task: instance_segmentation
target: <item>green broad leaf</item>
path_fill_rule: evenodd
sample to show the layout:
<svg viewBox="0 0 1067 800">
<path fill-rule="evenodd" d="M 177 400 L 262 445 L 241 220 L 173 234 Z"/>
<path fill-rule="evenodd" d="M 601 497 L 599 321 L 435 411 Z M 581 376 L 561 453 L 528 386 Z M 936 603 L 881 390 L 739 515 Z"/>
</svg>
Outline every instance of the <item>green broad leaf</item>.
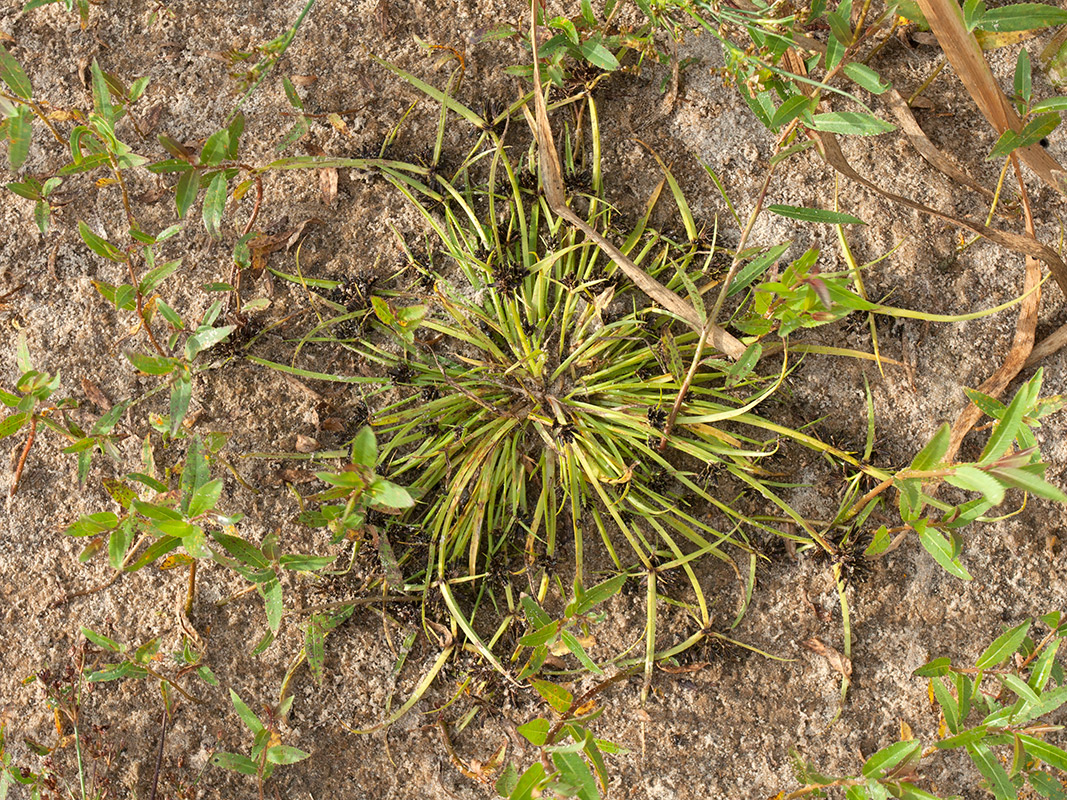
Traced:
<svg viewBox="0 0 1067 800">
<path fill-rule="evenodd" d="M 998 400 L 975 390 L 966 387 L 964 391 L 970 400 L 986 415 L 995 419 L 999 419 L 1003 416 L 1006 406 Z"/>
<path fill-rule="evenodd" d="M 198 355 L 225 340 L 233 331 L 236 327 L 234 324 L 215 328 L 201 328 L 186 340 L 184 351 L 186 360 L 191 361 Z"/>
<path fill-rule="evenodd" d="M 1031 625 L 1031 621 L 1028 620 L 1002 634 L 988 647 L 975 663 L 976 668 L 985 670 L 998 666 L 1013 655 L 1022 643 Z"/>
<path fill-rule="evenodd" d="M 727 297 L 737 294 L 764 274 L 791 246 L 792 242 L 785 242 L 771 248 L 766 252 L 758 256 L 740 269 L 731 282 Z"/>
<path fill-rule="evenodd" d="M 771 125 L 772 129 L 778 129 L 798 118 L 802 118 L 806 121 L 810 122 L 812 106 L 812 99 L 800 94 L 796 94 L 787 98 L 775 112 L 771 119 Z"/>
<path fill-rule="evenodd" d="M 51 213 L 51 205 L 45 200 L 40 200 L 35 203 L 34 212 L 34 218 L 38 228 L 42 235 L 46 234 L 50 225 Z"/>
<path fill-rule="evenodd" d="M 1005 131 L 998 140 L 986 160 L 992 160 L 1006 157 L 1016 149 L 1030 146 L 1036 144 L 1046 137 L 1059 126 L 1061 120 L 1058 113 L 1043 113 L 1031 118 L 1020 132 Z"/>
<path fill-rule="evenodd" d="M 358 432 L 351 445 L 351 461 L 372 471 L 376 465 L 378 460 L 378 450 L 374 432 L 370 426 L 365 426 Z"/>
<path fill-rule="evenodd" d="M 413 507 L 415 501 L 406 489 L 380 478 L 372 482 L 369 488 L 370 506 L 398 509 Z"/>
<path fill-rule="evenodd" d="M 988 734 L 985 724 L 980 726 L 966 730 L 957 735 L 943 739 L 933 745 L 938 749 L 951 749 L 960 747 L 979 742 L 986 738 Z"/>
<path fill-rule="evenodd" d="M 317 556 L 298 554 L 287 554 L 281 556 L 279 560 L 280 566 L 285 569 L 298 572 L 315 572 L 324 568 L 330 565 L 336 560 L 336 556 Z"/>
<path fill-rule="evenodd" d="M 1042 476 L 1045 466 L 1041 463 L 1020 468 L 1011 468 L 1003 467 L 990 470 L 990 474 L 1012 486 L 1021 489 L 1037 496 L 1061 503 L 1067 503 L 1067 495 L 1057 487 L 1047 482 Z"/>
<path fill-rule="evenodd" d="M 362 489 L 365 483 L 362 477 L 357 471 L 352 470 L 334 473 L 324 471 L 316 472 L 315 475 L 318 479 L 328 484 L 342 488 L 355 490 Z"/>
<path fill-rule="evenodd" d="M 296 120 L 274 147 L 274 152 L 280 154 L 289 147 L 299 141 L 310 132 L 310 126 L 305 116 L 301 115 Z"/>
<path fill-rule="evenodd" d="M 299 762 L 309 757 L 309 754 L 294 747 L 285 745 L 276 745 L 266 749 L 266 758 L 269 763 L 286 765 Z"/>
<path fill-rule="evenodd" d="M 200 186 L 200 173 L 193 169 L 188 169 L 182 172 L 175 189 L 175 200 L 178 217 L 183 218 L 194 203 L 198 194 Z"/>
<path fill-rule="evenodd" d="M 553 622 L 548 615 L 536 602 L 533 598 L 528 595 L 523 595 L 520 600 L 527 622 L 535 629 L 539 629 Z"/>
<path fill-rule="evenodd" d="M 557 684 L 544 680 L 537 679 L 530 681 L 533 687 L 550 706 L 560 714 L 566 713 L 570 708 L 573 698 L 570 692 Z"/>
<path fill-rule="evenodd" d="M 958 734 L 961 721 L 959 706 L 956 699 L 952 695 L 939 677 L 934 677 L 930 682 L 936 699 L 941 708 L 948 730 L 953 734 Z"/>
<path fill-rule="evenodd" d="M 187 513 L 190 518 L 194 518 L 207 511 L 212 510 L 220 498 L 223 486 L 223 481 L 216 479 L 197 488 L 192 494 L 189 501 Z"/>
<path fill-rule="evenodd" d="M 864 64 L 857 62 L 850 62 L 843 67 L 844 73 L 858 85 L 876 95 L 880 95 L 889 89 L 891 84 L 884 82 L 878 73 L 873 69 Z"/>
<path fill-rule="evenodd" d="M 858 112 L 830 112 L 813 115 L 811 127 L 816 130 L 842 135 L 860 135 L 864 136 L 877 135 L 896 130 L 896 126 L 869 114 Z"/>
<path fill-rule="evenodd" d="M 0 440 L 16 433 L 30 420 L 31 413 L 26 412 L 18 412 L 10 415 L 0 422 Z"/>
<path fill-rule="evenodd" d="M 98 646 L 116 653 L 124 653 L 128 649 L 127 645 L 118 642 L 102 634 L 97 633 L 86 627 L 81 627 L 81 632 L 89 641 Z"/>
<path fill-rule="evenodd" d="M 203 207 L 202 216 L 205 226 L 209 234 L 215 238 L 221 238 L 221 224 L 223 219 L 227 194 L 227 180 L 224 172 L 217 172 L 211 180 L 206 191 Z"/>
<path fill-rule="evenodd" d="M 909 469 L 917 471 L 924 471 L 936 469 L 941 463 L 948 449 L 950 438 L 950 426 L 946 422 L 938 430 L 927 445 L 918 453 L 910 464 Z"/>
<path fill-rule="evenodd" d="M 595 66 L 605 71 L 614 71 L 620 68 L 620 63 L 614 55 L 597 39 L 590 39 L 580 45 L 579 49 L 583 57 L 589 62 Z"/>
<path fill-rule="evenodd" d="M 604 675 L 603 671 L 596 665 L 588 655 L 577 638 L 567 630 L 563 630 L 560 634 L 560 638 L 562 642 L 577 659 L 585 669 L 597 675 Z"/>
<path fill-rule="evenodd" d="M 602 582 L 583 592 L 581 597 L 576 604 L 573 611 L 573 615 L 584 615 L 600 604 L 614 596 L 621 590 L 627 579 L 626 574 L 621 574 Z"/>
<path fill-rule="evenodd" d="M 228 129 L 222 129 L 214 133 L 208 138 L 203 147 L 200 155 L 199 162 L 201 166 L 214 166 L 219 164 L 226 159 L 228 152 L 230 133 Z"/>
<path fill-rule="evenodd" d="M 133 541 L 132 523 L 128 521 L 112 531 L 108 540 L 108 563 L 114 569 L 120 569 Z"/>
<path fill-rule="evenodd" d="M 26 182 L 22 183 L 16 182 L 10 182 L 6 184 L 6 188 L 17 195 L 29 200 L 36 201 L 40 199 L 41 195 L 41 186 L 36 180 L 29 178 Z"/>
<path fill-rule="evenodd" d="M 1055 664 L 1055 657 L 1062 639 L 1055 639 L 1039 654 L 1032 664 L 1028 684 L 1033 690 L 1040 692 L 1044 690 L 1052 673 L 1052 669 Z"/>
<path fill-rule="evenodd" d="M 283 611 L 283 600 L 281 584 L 276 577 L 257 584 L 257 589 L 263 597 L 265 602 L 265 611 L 269 629 L 275 635 L 279 632 Z"/>
<path fill-rule="evenodd" d="M 117 515 L 111 512 L 100 512 L 81 516 L 76 522 L 69 526 L 65 532 L 68 536 L 77 537 L 94 536 L 114 529 L 120 523 Z"/>
<path fill-rule="evenodd" d="M 24 164 L 29 152 L 32 136 L 32 113 L 24 107 L 19 107 L 16 113 L 7 119 L 8 160 L 12 169 L 17 170 Z"/>
<path fill-rule="evenodd" d="M 32 98 L 32 85 L 19 63 L 4 47 L 0 45 L 0 79 L 6 84 L 13 94 L 28 101 Z"/>
<path fill-rule="evenodd" d="M 1031 771 L 1027 773 L 1027 777 L 1034 790 L 1049 800 L 1067 800 L 1067 794 L 1062 783 L 1054 778 L 1043 772 Z"/>
<path fill-rule="evenodd" d="M 924 504 L 920 490 L 922 482 L 918 479 L 908 479 L 902 480 L 898 478 L 895 483 L 899 493 L 898 505 L 901 518 L 905 522 L 911 523 L 917 527 L 920 523 L 919 517 Z"/>
<path fill-rule="evenodd" d="M 517 789 L 520 777 L 518 771 L 513 762 L 509 761 L 503 769 L 494 783 L 494 788 L 499 796 L 507 798 Z"/>
<path fill-rule="evenodd" d="M 184 520 L 166 520 L 156 521 L 153 527 L 155 530 L 167 536 L 184 539 L 200 530 L 198 527 Z"/>
<path fill-rule="evenodd" d="M 188 411 L 192 394 L 192 382 L 188 375 L 182 375 L 172 383 L 169 400 L 170 432 L 172 436 L 176 435 L 182 424 Z"/>
<path fill-rule="evenodd" d="M 181 520 L 181 514 L 174 510 L 162 505 L 134 499 L 131 502 L 130 506 L 133 511 L 151 520 L 158 521 L 166 521 Z"/>
<path fill-rule="evenodd" d="M 518 727 L 518 732 L 535 746 L 540 747 L 545 745 L 550 727 L 549 720 L 537 718 Z"/>
<path fill-rule="evenodd" d="M 238 157 L 239 141 L 245 126 L 245 117 L 243 112 L 238 112 L 234 117 L 227 129 L 229 134 L 227 149 L 227 155 L 232 161 Z"/>
<path fill-rule="evenodd" d="M 324 672 L 325 652 L 325 639 L 328 631 L 326 627 L 328 618 L 326 614 L 316 612 L 309 618 L 305 633 L 305 644 L 304 649 L 313 682 L 316 686 L 322 686 Z"/>
<path fill-rule="evenodd" d="M 177 259 L 165 263 L 150 270 L 142 279 L 139 285 L 139 290 L 141 294 L 146 296 L 151 295 L 155 288 L 178 269 L 181 265 L 181 259 Z"/>
<path fill-rule="evenodd" d="M 212 537 L 227 553 L 235 558 L 240 562 L 256 569 L 267 569 L 272 565 L 258 548 L 240 537 L 218 531 L 212 531 Z"/>
<path fill-rule="evenodd" d="M 597 789 L 596 781 L 585 759 L 577 753 L 567 752 L 553 752 L 551 755 L 553 763 L 560 772 L 560 778 L 572 787 L 573 795 L 581 800 L 600 800 L 600 795 Z"/>
<path fill-rule="evenodd" d="M 546 777 L 543 765 L 539 762 L 536 762 L 525 770 L 508 797 L 508 800 L 532 800 L 534 793 L 544 782 Z M 538 797 L 543 796 L 538 790 Z"/>
<path fill-rule="evenodd" d="M 1006 32 L 1031 31 L 1046 27 L 1067 24 L 1067 10 L 1055 6 L 1038 3 L 1016 3 L 1001 8 L 989 9 L 982 16 L 975 27 L 979 30 L 993 32 Z"/>
<path fill-rule="evenodd" d="M 177 368 L 178 363 L 176 358 L 168 358 L 156 355 L 147 355 L 143 353 L 126 353 L 126 357 L 132 366 L 145 374 L 152 375 L 162 375 L 169 374 Z"/>
<path fill-rule="evenodd" d="M 787 205 L 769 205 L 767 210 L 780 216 L 807 222 L 835 224 L 866 224 L 863 220 L 848 214 L 827 210 L 798 207 Z"/>
<path fill-rule="evenodd" d="M 996 800 L 1016 800 L 1017 793 L 1007 773 L 989 746 L 983 742 L 977 742 L 966 745 L 967 752 L 985 779 L 987 787 L 993 794 Z"/>
<path fill-rule="evenodd" d="M 128 256 L 122 251 L 106 240 L 96 235 L 83 221 L 78 221 L 78 227 L 81 237 L 87 246 L 96 254 L 109 260 L 116 262 L 123 263 L 128 260 Z"/>
<path fill-rule="evenodd" d="M 1006 675 L 998 675 L 997 678 L 1009 689 L 1016 694 L 1019 698 L 1027 703 L 1036 704 L 1040 702 L 1040 698 L 1036 692 L 1024 681 L 1019 676 L 1012 674 Z"/>
<path fill-rule="evenodd" d="M 892 542 L 892 538 L 889 534 L 887 526 L 882 525 L 874 533 L 871 542 L 865 550 L 864 555 L 869 557 L 878 555 L 886 551 Z"/>
<path fill-rule="evenodd" d="M 129 662 L 121 662 L 117 664 L 111 665 L 87 674 L 86 679 L 89 683 L 103 682 L 126 679 L 137 679 L 144 678 L 148 673 L 144 668 L 133 664 Z"/>
<path fill-rule="evenodd" d="M 115 119 L 115 112 L 111 100 L 111 93 L 109 89 L 107 80 L 95 57 L 91 64 L 91 77 L 94 111 L 109 123 L 113 123 Z"/>
<path fill-rule="evenodd" d="M 956 468 L 955 473 L 944 478 L 949 484 L 968 491 L 978 492 L 994 506 L 1003 502 L 1005 491 L 1005 485 L 987 472 L 972 466 L 961 466 Z"/>
<path fill-rule="evenodd" d="M 302 111 L 304 110 L 304 105 L 291 81 L 286 75 L 282 77 L 283 88 L 287 98 L 291 106 L 296 109 Z"/>
<path fill-rule="evenodd" d="M 155 542 L 147 548 L 135 562 L 127 567 L 125 571 L 130 572 L 135 572 L 152 563 L 181 545 L 181 539 L 176 537 L 163 537 Z"/>
<path fill-rule="evenodd" d="M 1017 714 L 1013 722 L 1020 725 L 1051 713 L 1067 703 L 1067 686 L 1060 685 L 1055 689 L 1044 691 L 1040 696 L 1040 702 L 1036 704 L 1029 704 Z M 1055 676 L 1055 666 L 1052 672 Z"/>
<path fill-rule="evenodd" d="M 244 724 L 253 734 L 258 735 L 266 728 L 258 718 L 244 702 L 236 692 L 231 688 L 229 691 L 231 701 L 238 715 Z"/>
<path fill-rule="evenodd" d="M 918 755 L 921 750 L 921 742 L 917 740 L 909 740 L 894 743 L 878 751 L 866 760 L 862 768 L 863 776 L 869 778 L 882 778 L 889 774 L 894 768 Z"/>
<path fill-rule="evenodd" d="M 965 26 L 968 32 L 972 32 L 980 21 L 985 12 L 986 8 L 984 0 L 965 0 L 963 7 L 963 14 Z"/>
<path fill-rule="evenodd" d="M 518 643 L 524 647 L 536 647 L 555 640 L 563 625 L 563 621 L 550 621 L 533 631 L 524 635 L 520 638 Z"/>
<path fill-rule="evenodd" d="M 1038 102 L 1031 107 L 1031 113 L 1035 114 L 1045 112 L 1058 112 L 1067 111 L 1067 96 L 1058 96 Z"/>
<path fill-rule="evenodd" d="M 224 752 L 215 752 L 211 758 L 210 763 L 214 766 L 247 775 L 254 776 L 258 774 L 258 767 L 257 763 L 246 756 L 239 754 Z"/>
<path fill-rule="evenodd" d="M 1013 86 L 1016 98 L 1022 102 L 1023 106 L 1028 105 L 1031 98 L 1032 84 L 1032 67 L 1028 52 L 1026 48 L 1022 48 L 1019 53 L 1017 59 L 1016 67 L 1014 75 Z"/>
<path fill-rule="evenodd" d="M 847 47 L 851 44 L 854 37 L 853 31 L 850 26 L 848 17 L 838 11 L 832 11 L 827 14 L 826 18 L 835 39 L 841 44 Z"/>
<path fill-rule="evenodd" d="M 160 645 L 160 639 L 156 637 L 147 642 L 137 649 L 133 655 L 132 660 L 136 663 L 141 665 L 145 664 L 150 660 L 158 653 Z"/>
<path fill-rule="evenodd" d="M 921 544 L 934 558 L 941 567 L 951 574 L 964 580 L 971 580 L 972 576 L 967 572 L 954 554 L 954 548 L 948 539 L 936 529 L 923 525 L 919 535 Z"/>
</svg>

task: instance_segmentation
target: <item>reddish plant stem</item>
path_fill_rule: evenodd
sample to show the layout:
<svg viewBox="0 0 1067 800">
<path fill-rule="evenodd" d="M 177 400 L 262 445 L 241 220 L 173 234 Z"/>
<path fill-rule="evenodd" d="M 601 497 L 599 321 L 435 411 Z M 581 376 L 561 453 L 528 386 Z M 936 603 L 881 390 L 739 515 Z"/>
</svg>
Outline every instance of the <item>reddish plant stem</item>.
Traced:
<svg viewBox="0 0 1067 800">
<path fill-rule="evenodd" d="M 31 416 L 30 429 L 19 459 L 11 487 L 9 491 L 9 498 L 14 496 L 17 492 L 30 450 L 35 440 L 38 419 L 35 415 Z"/>
</svg>

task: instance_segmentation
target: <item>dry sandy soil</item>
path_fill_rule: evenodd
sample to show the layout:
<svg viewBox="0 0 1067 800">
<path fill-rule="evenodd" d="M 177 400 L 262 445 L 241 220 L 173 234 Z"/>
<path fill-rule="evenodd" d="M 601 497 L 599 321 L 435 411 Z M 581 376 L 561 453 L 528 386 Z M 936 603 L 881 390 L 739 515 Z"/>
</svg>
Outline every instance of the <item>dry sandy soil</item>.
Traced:
<svg viewBox="0 0 1067 800">
<path fill-rule="evenodd" d="M 841 649 L 841 616 L 826 561 L 780 552 L 760 570 L 751 608 L 731 636 L 784 660 L 770 660 L 741 649 L 708 653 L 706 667 L 677 675 L 659 671 L 643 708 L 637 679 L 605 691 L 597 734 L 628 749 L 610 760 L 612 798 L 768 798 L 796 787 L 788 753 L 794 748 L 829 773 L 856 774 L 864 756 L 897 739 L 902 722 L 931 742 L 939 719 L 914 669 L 937 655 L 969 662 L 1004 628 L 1066 604 L 1063 509 L 1033 500 L 1020 514 L 967 532 L 963 560 L 975 579 L 967 584 L 946 574 L 912 541 L 871 566 L 868 578 L 849 587 L 854 638 L 852 689 L 838 718 L 839 678 L 826 659 L 800 645 L 811 636 Z M 62 603 L 64 596 L 108 578 L 104 563 L 78 564 L 80 544 L 61 533 L 78 515 L 109 507 L 101 479 L 134 467 L 148 412 L 164 411 L 159 397 L 125 417 L 124 467 L 97 458 L 84 490 L 57 437 L 41 432 L 19 489 L 3 516 L 0 540 L 0 713 L 15 762 L 38 765 L 23 737 L 53 746 L 58 733 L 39 684 L 24 680 L 42 670 L 62 671 L 80 646 L 82 625 L 134 645 L 159 635 L 166 654 L 181 642 L 174 607 L 183 590 L 182 573 L 149 569 L 124 577 L 105 590 Z M 459 98 L 478 109 L 484 97 L 511 102 L 524 85 L 501 69 L 528 59 L 517 42 L 480 42 L 491 23 L 523 20 L 523 4 L 508 0 L 438 4 L 421 0 L 319 0 L 277 70 L 247 103 L 242 159 L 262 163 L 293 120 L 279 78 L 294 75 L 308 112 L 345 111 L 346 133 L 317 116 L 296 150 L 351 156 L 380 140 L 418 100 L 395 145 L 400 156 L 417 160 L 432 143 L 438 107 L 373 62 L 371 52 L 438 85 L 445 79 L 414 37 L 465 52 L 467 70 Z M 270 40 L 291 25 L 303 4 L 297 0 L 174 0 L 154 22 L 158 3 L 136 0 L 93 5 L 86 31 L 57 3 L 25 15 L 9 0 L 0 12 L 0 34 L 30 75 L 38 96 L 60 110 L 92 106 L 82 74 L 92 58 L 122 77 L 153 76 L 139 110 L 153 131 L 142 141 L 129 126 L 119 129 L 138 152 L 160 160 L 159 132 L 195 144 L 220 128 L 239 95 L 224 54 Z M 416 710 L 385 731 L 361 737 L 344 730 L 382 720 L 387 697 L 406 698 L 437 652 L 420 639 L 399 678 L 390 677 L 399 633 L 365 608 L 331 637 L 323 687 L 298 674 L 284 740 L 312 757 L 278 771 L 268 786 L 286 798 L 478 798 L 492 792 L 459 771 L 443 748 L 431 710 L 454 694 L 464 667 L 448 668 Z M 92 280 L 121 281 L 120 268 L 89 253 L 77 234 L 78 219 L 120 241 L 126 224 L 115 186 L 96 186 L 94 176 L 70 178 L 52 230 L 38 234 L 30 204 L 7 192 L 0 207 L 0 294 L 19 287 L 0 309 L 0 385 L 15 384 L 17 332 L 24 331 L 36 366 L 62 376 L 61 396 L 81 400 L 80 420 L 96 418 L 81 381 L 91 381 L 112 402 L 138 397 L 156 384 L 126 364 L 131 318 L 114 314 L 93 288 Z M 847 448 L 863 448 L 865 374 L 874 393 L 878 464 L 901 465 L 964 406 L 963 387 L 981 384 L 1008 352 L 1018 312 L 955 325 L 905 321 L 880 327 L 883 353 L 907 365 L 880 372 L 870 363 L 811 355 L 790 377 L 770 414 L 794 425 L 819 419 L 814 432 Z M 730 218 L 698 159 L 717 171 L 742 214 L 751 209 L 774 143 L 715 71 L 722 59 L 709 39 L 691 37 L 682 53 L 702 59 L 684 71 L 674 106 L 663 105 L 658 68 L 610 77 L 599 88 L 607 198 L 624 208 L 639 209 L 662 175 L 638 137 L 672 163 L 698 219 Z M 168 728 L 159 797 L 253 797 L 252 779 L 207 766 L 215 749 L 247 751 L 250 743 L 227 698 L 232 687 L 256 709 L 276 698 L 287 666 L 303 641 L 298 619 L 288 619 L 277 641 L 259 657 L 249 652 L 265 628 L 262 603 L 254 594 L 218 607 L 242 583 L 219 568 L 204 569 L 192 621 L 206 636 L 217 688 L 184 677 L 205 704 L 183 703 Z M 237 358 L 196 378 L 197 430 L 230 433 L 225 453 L 256 493 L 228 478 L 222 506 L 248 515 L 241 532 L 254 542 L 278 527 L 295 550 L 325 545 L 289 523 L 296 510 L 292 495 L 272 477 L 277 466 L 242 454 L 292 451 L 300 434 L 336 447 L 343 437 L 322 428 L 327 416 L 358 424 L 360 392 L 316 382 L 303 386 Z M 854 185 L 841 183 L 842 208 L 870 222 L 851 241 L 861 262 L 903 245 L 866 276 L 869 292 L 898 306 L 951 314 L 1004 302 L 1021 291 L 1023 258 L 982 242 L 952 260 L 958 233 Z M 319 220 L 303 241 L 300 267 L 307 276 L 341 279 L 398 261 L 395 229 L 415 242 L 419 220 L 391 187 L 342 170 L 336 200 L 327 206 L 314 173 L 268 175 L 258 229 L 279 230 L 313 216 Z M 99 684 L 83 699 L 83 726 L 107 726 L 93 735 L 117 747 L 109 797 L 148 797 L 159 743 L 161 705 L 154 681 Z M 853 166 L 883 186 L 953 213 L 985 216 L 979 198 L 933 171 L 897 136 L 848 141 Z M 945 74 L 926 93 L 933 105 L 918 118 L 937 145 L 984 185 L 995 185 L 997 167 L 982 159 L 994 139 L 953 76 Z M 207 236 L 195 218 L 167 248 L 184 266 L 165 291 L 172 306 L 193 313 L 211 302 L 202 284 L 229 279 L 231 246 L 250 214 L 251 196 L 227 211 L 221 244 Z M 461 759 L 485 761 L 504 740 L 519 765 L 537 758 L 513 730 L 540 710 L 534 696 L 523 692 L 482 713 L 452 741 Z M 799 485 L 789 498 L 801 512 L 818 518 L 832 512 L 842 476 L 819 459 L 795 453 L 778 464 Z M 834 175 L 810 152 L 790 162 L 770 186 L 770 202 L 825 206 L 833 201 Z M 833 229 L 762 215 L 749 243 L 820 247 L 828 269 L 840 263 Z M 614 597 L 593 655 L 604 659 L 640 639 L 643 616 L 639 595 Z M 173 198 L 147 170 L 133 170 L 131 191 L 142 225 L 157 230 L 174 221 Z M 932 760 L 924 785 L 932 791 L 982 798 L 972 766 L 953 756 Z M 886 49 L 886 69 L 907 95 L 938 58 L 932 47 Z M 1067 434 L 1059 416 L 1038 432 L 1052 483 L 1067 484 Z M 738 607 L 738 587 L 725 570 L 706 564 L 703 572 L 718 620 L 730 620 Z M 1035 181 L 1031 183 L 1041 241 L 1057 243 L 1065 205 Z M 69 156 L 37 125 L 25 175 L 51 175 Z M 267 320 L 306 310 L 307 295 L 277 280 Z M 256 355 L 285 361 L 300 331 L 296 325 L 260 339 Z M 1061 291 L 1050 282 L 1044 288 L 1039 336 L 1066 321 Z M 359 370 L 348 354 L 321 347 L 306 354 L 304 365 L 325 371 Z M 819 332 L 821 343 L 870 349 L 863 326 L 835 325 Z M 1045 395 L 1067 392 L 1067 354 L 1045 360 Z M 313 586 L 294 581 L 285 588 L 293 607 L 316 603 Z M 73 780 L 70 740 L 53 755 L 58 769 Z M 665 610 L 663 640 L 685 634 L 683 621 Z M 994 54 L 997 73 L 1009 85 L 1014 51 Z M 446 149 L 463 147 L 471 135 L 457 122 L 446 138 Z M 273 254 L 270 266 L 293 273 L 295 250 Z M 669 227 L 673 208 L 661 202 L 653 223 Z M 452 722 L 469 707 L 466 699 L 445 714 Z M 22 441 L 8 440 L 4 452 L 16 455 Z M 1034 93 L 1053 94 L 1038 78 Z"/>
</svg>

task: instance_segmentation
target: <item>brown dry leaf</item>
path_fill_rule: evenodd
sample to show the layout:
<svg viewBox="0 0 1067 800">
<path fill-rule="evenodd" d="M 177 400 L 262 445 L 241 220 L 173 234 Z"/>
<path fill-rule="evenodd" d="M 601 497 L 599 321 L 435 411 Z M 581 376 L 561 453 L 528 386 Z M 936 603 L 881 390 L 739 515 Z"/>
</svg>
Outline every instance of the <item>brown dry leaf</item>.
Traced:
<svg viewBox="0 0 1067 800">
<path fill-rule="evenodd" d="M 330 167 L 318 170 L 320 186 L 323 196 L 325 202 L 328 207 L 332 207 L 336 199 L 338 190 L 338 169 Z"/>
<path fill-rule="evenodd" d="M 296 451 L 302 453 L 311 453 L 317 451 L 320 446 L 318 441 L 311 437 L 301 434 L 296 435 L 295 447 Z"/>
<path fill-rule="evenodd" d="M 994 193 L 980 184 L 960 169 L 935 147 L 920 127 L 903 97 L 894 89 L 890 89 L 884 96 L 891 112 L 895 117 L 912 145 L 924 159 L 937 169 L 958 183 L 969 187 L 981 193 L 991 201 L 994 197 Z"/>
<path fill-rule="evenodd" d="M 982 49 L 975 37 L 967 31 L 960 4 L 955 0 L 918 0 L 919 5 L 947 58 L 982 113 L 999 135 L 1010 129 L 1017 132 L 1022 129 L 1022 122 L 996 81 L 983 55 Z M 1041 145 L 1036 144 L 1014 151 L 1043 181 L 1062 194 L 1067 194 L 1067 172 Z"/>
<path fill-rule="evenodd" d="M 832 669 L 847 679 L 851 679 L 852 669 L 852 661 L 835 649 L 827 645 L 817 638 L 813 636 L 801 642 L 802 646 L 814 653 L 827 659 Z"/>
<path fill-rule="evenodd" d="M 269 486 L 279 486 L 287 483 L 297 485 L 311 482 L 317 480 L 313 471 L 290 468 L 282 468 L 273 471 L 265 478 L 264 483 Z"/>
<path fill-rule="evenodd" d="M 1067 323 L 1059 328 L 1036 345 L 1025 363 L 1024 367 L 1031 367 L 1046 357 L 1058 351 L 1065 346 L 1067 346 Z"/>
<path fill-rule="evenodd" d="M 253 254 L 262 257 L 268 254 L 284 248 L 288 250 L 304 235 L 308 226 L 314 224 L 322 224 L 322 220 L 315 218 L 308 218 L 303 220 L 295 226 L 271 235 L 260 234 L 249 242 L 249 247 Z"/>
<path fill-rule="evenodd" d="M 105 412 L 111 409 L 113 405 L 109 399 L 95 383 L 85 378 L 81 378 L 81 384 L 82 388 L 87 398 L 100 410 Z"/>
<path fill-rule="evenodd" d="M 600 247 L 639 289 L 674 315 L 684 320 L 697 331 L 702 331 L 704 326 L 695 308 L 638 267 L 604 237 L 581 219 L 567 206 L 560 161 L 548 120 L 546 103 L 543 95 L 537 47 L 536 17 L 531 13 L 531 39 L 533 43 L 534 95 L 535 114 L 531 115 L 526 105 L 523 110 L 538 143 L 539 166 L 546 199 L 552 211 L 580 230 Z M 745 346 L 722 328 L 714 325 L 706 339 L 721 352 L 736 360 L 745 352 Z"/>
<path fill-rule="evenodd" d="M 352 136 L 345 121 L 339 114 L 330 112 L 327 116 L 328 121 L 332 127 L 345 136 Z"/>
</svg>

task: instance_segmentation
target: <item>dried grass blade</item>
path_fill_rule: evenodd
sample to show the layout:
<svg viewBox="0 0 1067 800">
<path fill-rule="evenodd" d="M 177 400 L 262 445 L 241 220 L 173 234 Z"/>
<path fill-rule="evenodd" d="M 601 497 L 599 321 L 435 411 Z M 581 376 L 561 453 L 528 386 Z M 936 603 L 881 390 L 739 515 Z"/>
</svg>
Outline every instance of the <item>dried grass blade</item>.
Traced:
<svg viewBox="0 0 1067 800">
<path fill-rule="evenodd" d="M 1024 285 L 1025 298 L 1022 303 L 1013 344 L 1001 367 L 980 386 L 978 391 L 992 397 L 999 395 L 1024 367 L 1034 347 L 1036 327 L 1040 303 L 1041 266 L 1037 258 L 1027 255 Z M 970 403 L 961 413 L 951 428 L 949 446 L 943 460 L 950 462 L 958 451 L 963 439 L 983 415 L 975 403 Z M 1019 182 L 1028 233 L 1034 237 L 1035 231 L 1031 208 L 1017 160 L 1012 157 Z"/>
<path fill-rule="evenodd" d="M 1022 127 L 1021 121 L 994 78 L 977 40 L 966 29 L 960 4 L 955 0 L 918 0 L 919 5 L 947 58 L 982 113 L 1000 135 L 1009 129 L 1018 132 Z M 1067 171 L 1043 148 L 1036 144 L 1014 151 L 1047 184 L 1062 194 L 1067 194 Z"/>
<path fill-rule="evenodd" d="M 639 289 L 671 313 L 685 321 L 698 332 L 704 329 L 704 324 L 695 308 L 683 300 L 637 266 L 616 247 L 576 215 L 566 204 L 566 196 L 562 178 L 562 169 L 551 128 L 549 124 L 540 75 L 536 25 L 536 1 L 531 10 L 531 41 L 533 45 L 534 95 L 535 116 L 531 117 L 529 110 L 524 106 L 524 112 L 537 140 L 541 176 L 547 202 L 553 212 L 581 231 L 601 248 Z M 742 343 L 722 328 L 713 325 L 708 339 L 718 350 L 736 361 L 747 350 Z"/>
<path fill-rule="evenodd" d="M 982 194 L 991 201 L 995 196 L 993 192 L 980 184 L 956 166 L 931 142 L 915 119 L 905 99 L 895 89 L 891 89 L 883 95 L 891 112 L 895 117 L 911 144 L 928 163 L 953 180 Z"/>
<path fill-rule="evenodd" d="M 889 199 L 920 212 L 939 218 L 949 223 L 970 231 L 1014 251 L 1038 259 L 1048 265 L 1055 279 L 1063 291 L 1067 294 L 1067 266 L 1057 253 L 1049 247 L 1028 236 L 989 227 L 972 219 L 957 217 L 935 210 L 910 199 L 885 190 L 861 175 L 848 163 L 834 135 L 817 131 L 808 131 L 808 135 L 815 138 L 823 159 L 840 173 Z"/>
</svg>

